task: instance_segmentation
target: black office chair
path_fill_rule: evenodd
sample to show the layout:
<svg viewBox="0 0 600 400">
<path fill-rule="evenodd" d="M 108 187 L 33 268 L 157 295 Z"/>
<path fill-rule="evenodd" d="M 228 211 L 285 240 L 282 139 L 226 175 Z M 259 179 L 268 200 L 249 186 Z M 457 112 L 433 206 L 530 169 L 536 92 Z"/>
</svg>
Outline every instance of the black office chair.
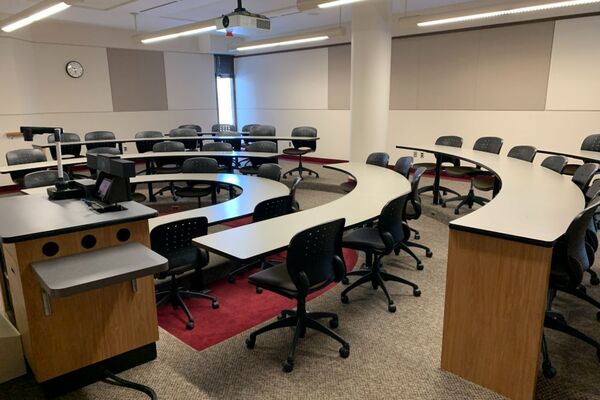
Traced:
<svg viewBox="0 0 600 400">
<path fill-rule="evenodd" d="M 477 189 L 484 191 L 491 191 L 495 189 L 495 177 L 490 173 L 486 171 L 482 171 L 478 166 L 472 167 L 459 166 L 457 167 L 450 167 L 446 168 L 446 174 L 453 177 L 460 178 L 470 178 L 470 186 L 468 194 L 464 196 L 460 195 L 456 197 L 442 201 L 442 207 L 446 207 L 448 202 L 459 201 L 459 203 L 453 212 L 458 215 L 462 206 L 467 205 L 470 209 L 475 204 L 484 205 L 491 200 L 475 195 L 475 178 L 479 178 Z M 499 154 L 503 144 L 503 139 L 498 137 L 481 137 L 474 143 L 473 150 L 495 154 Z M 480 178 L 485 175 L 489 178 Z"/>
<path fill-rule="evenodd" d="M 567 157 L 560 155 L 553 155 L 547 157 L 542 161 L 541 166 L 542 166 L 558 173 L 561 174 L 564 169 L 567 165 L 568 161 Z"/>
<path fill-rule="evenodd" d="M 252 135 L 252 133 L 253 129 L 261 125 L 262 124 L 246 124 L 248 125 L 244 125 L 241 132 L 248 133 L 251 135 Z"/>
<path fill-rule="evenodd" d="M 254 209 L 252 217 L 252 222 L 254 223 L 289 214 L 292 212 L 292 199 L 290 195 L 286 195 L 265 200 L 257 204 Z M 263 270 L 265 265 L 263 259 L 258 262 L 253 262 L 239 266 L 228 274 L 228 283 L 235 283 L 235 276 L 240 273 L 258 265 L 260 265 Z M 261 292 L 260 288 L 257 288 L 257 293 Z"/>
<path fill-rule="evenodd" d="M 585 240 L 587 228 L 600 203 L 600 198 L 596 198 L 578 215 L 574 219 L 565 233 L 554 246 L 551 267 L 547 308 L 544 323 L 545 328 L 553 329 L 567 334 L 583 341 L 594 347 L 598 358 L 600 359 L 600 343 L 568 324 L 563 314 L 552 309 L 554 299 L 558 291 L 570 294 L 593 305 L 596 309 L 600 311 L 600 302 L 589 296 L 582 285 L 583 274 L 590 267 L 585 248 Z M 554 376 L 556 372 L 549 357 L 548 347 L 544 337 L 542 349 L 543 355 L 542 369 L 545 376 L 550 378 Z M 597 311 L 596 318 L 600 321 L 600 312 Z"/>
<path fill-rule="evenodd" d="M 211 128 L 211 132 L 214 133 L 232 132 L 236 132 L 237 129 L 235 125 L 229 124 L 213 124 Z"/>
<path fill-rule="evenodd" d="M 580 148 L 582 150 L 600 152 L 600 134 L 593 134 L 588 136 L 584 139 Z M 567 164 L 563 170 L 562 174 L 569 175 L 573 175 L 577 169 L 581 164 Z"/>
<path fill-rule="evenodd" d="M 233 151 L 233 147 L 230 143 L 220 142 L 213 142 L 203 144 L 202 151 L 218 151 L 229 152 Z M 216 160 L 219 165 L 219 169 L 223 172 L 233 172 L 233 157 L 224 156 L 220 157 L 211 157 Z"/>
<path fill-rule="evenodd" d="M 274 180 L 278 182 L 281 180 L 281 167 L 277 164 L 271 163 L 261 164 L 257 171 L 257 177 L 269 179 Z"/>
<path fill-rule="evenodd" d="M 266 137 L 264 140 L 268 140 L 267 137 L 274 137 L 276 136 L 276 130 L 275 126 L 262 124 L 255 127 L 253 127 L 250 133 L 251 136 L 255 136 Z M 270 141 L 268 142 L 273 142 L 277 147 L 277 141 Z M 254 141 L 247 141 L 247 143 L 251 143 Z"/>
<path fill-rule="evenodd" d="M 109 131 L 94 131 L 84 134 L 84 141 L 96 141 L 99 143 L 90 143 L 85 145 L 87 151 L 100 147 L 117 147 L 117 143 L 110 143 L 102 142 L 102 140 L 112 140 L 116 139 L 115 134 Z"/>
<path fill-rule="evenodd" d="M 572 177 L 572 182 L 576 184 L 580 189 L 585 194 L 591 182 L 600 169 L 600 164 L 594 163 L 585 163 L 577 168 L 574 173 Z"/>
<path fill-rule="evenodd" d="M 292 212 L 296 212 L 300 211 L 300 206 L 295 196 L 297 188 L 302 181 L 302 177 L 298 176 L 294 178 L 294 179 L 291 186 L 290 185 L 290 190 L 289 194 L 292 200 Z"/>
<path fill-rule="evenodd" d="M 198 202 L 198 207 L 202 207 L 202 197 L 211 196 L 211 201 L 213 205 L 217 203 L 217 198 L 216 185 L 214 184 L 196 183 L 198 182 L 187 182 L 186 187 L 176 188 L 175 191 L 175 196 L 182 198 L 197 198 Z M 219 167 L 217 162 L 214 158 L 198 157 L 194 157 L 184 161 L 181 168 L 182 173 L 219 173 Z"/>
<path fill-rule="evenodd" d="M 201 126 L 194 124 L 183 124 L 185 125 L 181 125 L 177 128 L 182 129 L 192 129 L 194 130 L 198 133 L 202 133 L 202 129 Z"/>
<path fill-rule="evenodd" d="M 430 258 L 434 255 L 430 248 L 424 245 L 410 241 L 410 235 L 413 231 L 416 240 L 420 240 L 420 235 L 419 231 L 409 226 L 408 221 L 419 219 L 422 214 L 422 206 L 419 191 L 419 187 L 420 179 L 427 169 L 425 167 L 421 167 L 414 171 L 411 181 L 411 192 L 407 200 L 404 212 L 403 221 L 405 231 L 404 236 L 405 240 L 399 243 L 394 251 L 396 255 L 399 255 L 400 250 L 403 250 L 416 260 L 416 268 L 419 270 L 424 270 L 424 265 L 420 259 L 409 247 L 415 247 L 424 250 L 427 258 Z"/>
<path fill-rule="evenodd" d="M 450 146 L 448 147 L 462 148 L 463 142 L 462 137 L 450 135 L 445 136 L 441 136 L 436 139 L 435 145 Z M 458 158 L 444 155 L 438 155 L 441 159 L 441 173 L 445 172 L 445 168 L 450 164 L 456 167 L 460 166 L 460 161 Z M 417 169 L 423 167 L 427 168 L 426 172 L 434 172 L 436 167 L 436 163 L 415 163 L 412 168 Z M 456 196 L 460 196 L 460 194 L 454 190 L 440 185 L 439 189 L 445 196 L 449 193 L 455 194 Z M 432 184 L 419 189 L 420 193 L 433 192 L 434 188 Z M 440 202 L 443 201 L 441 196 L 439 196 Z"/>
<path fill-rule="evenodd" d="M 511 148 L 506 156 L 508 157 L 514 158 L 525 161 L 532 163 L 537 153 L 537 149 L 533 146 L 525 145 L 519 145 Z"/>
<path fill-rule="evenodd" d="M 586 233 L 586 249 L 590 267 L 587 271 L 590 275 L 590 284 L 595 286 L 600 284 L 600 279 L 597 274 L 592 268 L 595 261 L 595 254 L 599 247 L 597 221 L 598 213 L 596 213 L 591 220 Z M 592 182 L 585 193 L 586 204 L 590 204 L 592 200 L 600 195 L 600 179 L 599 179 Z"/>
<path fill-rule="evenodd" d="M 277 163 L 277 158 L 249 157 L 249 165 L 239 168 L 240 173 L 247 175 L 254 175 L 258 172 L 258 168 L 263 164 L 268 163 Z M 268 141 L 258 141 L 249 144 L 246 148 L 246 151 L 251 152 L 277 153 L 277 146 L 275 143 Z"/>
<path fill-rule="evenodd" d="M 23 187 L 26 189 L 49 186 L 55 185 L 58 181 L 58 170 L 45 170 L 43 171 L 38 171 L 29 173 L 24 176 L 23 183 Z M 65 180 L 69 180 L 69 176 L 66 172 L 62 172 Z"/>
<path fill-rule="evenodd" d="M 158 174 L 172 174 L 181 173 L 181 168 L 182 162 L 180 157 L 157 157 L 154 161 L 156 166 L 153 170 L 153 173 Z M 157 143 L 153 147 L 153 152 L 159 153 L 162 152 L 181 152 L 185 151 L 185 145 L 179 141 L 166 141 Z M 151 190 L 150 196 L 153 201 L 155 196 L 163 193 L 168 190 L 170 191 L 174 201 L 178 198 L 175 194 L 175 186 L 173 182 L 170 182 L 168 186 L 162 188 L 157 192 L 153 194 Z"/>
<path fill-rule="evenodd" d="M 241 151 L 242 145 L 242 140 L 240 139 L 220 139 L 219 142 L 222 142 L 231 145 L 233 150 L 237 151 Z M 219 134 L 219 136 L 224 137 L 230 136 L 232 137 L 236 137 L 240 136 L 238 133 L 234 132 L 223 132 Z"/>
<path fill-rule="evenodd" d="M 317 140 L 293 140 L 292 143 L 293 147 L 284 149 L 283 152 L 284 154 L 298 157 L 298 166 L 288 171 L 283 174 L 284 179 L 288 175 L 292 175 L 296 170 L 301 177 L 303 172 L 307 172 L 309 175 L 314 174 L 316 178 L 319 178 L 319 174 L 314 170 L 304 167 L 302 161 L 302 156 L 316 151 L 317 144 Z M 317 138 L 317 129 L 312 127 L 297 127 L 292 130 L 291 137 L 308 137 Z"/>
<path fill-rule="evenodd" d="M 192 137 L 197 136 L 197 132 L 193 129 L 185 128 L 177 128 L 173 129 L 169 132 L 169 136 L 173 138 L 180 137 Z M 195 139 L 184 139 L 176 141 L 183 143 L 185 150 L 192 151 L 196 151 L 199 147 L 199 140 Z"/>
<path fill-rule="evenodd" d="M 340 245 L 345 219 L 338 219 L 305 230 L 297 234 L 291 239 L 288 249 L 286 262 L 254 274 L 249 277 L 249 282 L 290 299 L 296 300 L 297 305 L 295 310 L 283 310 L 277 320 L 251 333 L 245 342 L 249 349 L 254 349 L 257 335 L 276 329 L 288 327 L 294 327 L 294 335 L 291 347 L 286 360 L 283 364 L 283 371 L 291 372 L 294 366 L 295 352 L 300 339 L 305 337 L 306 329 L 313 329 L 329 336 L 341 344 L 339 353 L 342 358 L 348 358 L 350 350 L 349 343 L 332 330 L 338 326 L 339 320 L 336 314 L 328 312 L 307 312 L 306 307 L 306 297 L 310 294 L 323 288 L 333 282 L 338 282 L 344 277 L 345 267 L 341 254 Z M 329 327 L 319 323 L 320 319 L 329 319 Z"/>
<path fill-rule="evenodd" d="M 366 160 L 366 164 L 378 166 L 382 167 L 387 168 L 389 163 L 389 155 L 384 152 L 375 152 L 368 155 Z M 353 179 L 346 182 L 344 182 L 340 185 L 341 189 L 347 193 L 353 190 L 356 185 L 356 183 Z"/>
<path fill-rule="evenodd" d="M 154 145 L 159 142 L 150 140 L 148 141 L 136 141 L 135 143 L 138 153 L 144 153 L 152 151 Z M 163 137 L 162 132 L 156 131 L 142 131 L 135 134 L 135 139 L 152 138 L 159 138 Z M 139 175 L 143 173 L 150 174 L 152 169 L 154 165 L 151 159 L 146 159 L 146 168 L 143 170 L 136 173 Z"/>
<path fill-rule="evenodd" d="M 38 149 L 19 149 L 17 150 L 13 150 L 6 152 L 5 156 L 8 166 L 15 165 L 47 161 L 44 152 Z M 24 184 L 23 180 L 25 175 L 30 172 L 32 172 L 32 170 L 12 172 L 10 174 L 12 181 L 22 188 Z"/>
<path fill-rule="evenodd" d="M 409 281 L 386 272 L 382 270 L 383 264 L 382 260 L 384 256 L 391 254 L 401 243 L 406 241 L 406 233 L 403 218 L 405 206 L 408 196 L 404 195 L 393 200 L 384 206 L 379 217 L 377 227 L 363 227 L 349 231 L 343 237 L 342 246 L 348 248 L 365 252 L 368 262 L 367 268 L 355 270 L 346 274 L 346 276 L 359 276 L 360 278 L 348 286 L 341 294 L 341 301 L 345 304 L 349 303 L 348 293 L 357 286 L 370 282 L 374 289 L 381 287 L 387 299 L 389 312 L 396 312 L 396 307 L 388 292 L 384 282 L 389 281 L 399 282 L 412 287 L 414 296 L 420 296 L 421 292 L 417 285 Z M 375 259 L 371 262 L 371 256 Z"/>
<path fill-rule="evenodd" d="M 209 263 L 209 255 L 207 251 L 199 249 L 192 244 L 192 239 L 206 235 L 208 222 L 206 217 L 197 217 L 169 223 L 155 227 L 150 234 L 152 250 L 168 259 L 168 270 L 157 275 L 157 279 L 171 279 L 169 290 L 157 292 L 157 307 L 167 302 L 171 303 L 174 308 L 181 307 L 188 318 L 185 329 L 193 329 L 195 325 L 194 318 L 182 298 L 203 298 L 211 301 L 213 310 L 219 308 L 219 303 L 215 297 L 203 293 L 182 289 L 180 286 L 182 278 L 192 273 L 198 274 Z"/>
<path fill-rule="evenodd" d="M 410 171 L 414 161 L 413 157 L 407 156 L 403 157 L 400 157 L 396 162 L 394 166 L 394 171 L 400 174 L 406 178 L 408 179 L 410 174 Z"/>
<path fill-rule="evenodd" d="M 81 151 L 82 147 L 81 144 L 74 144 L 70 145 L 61 145 L 62 158 L 76 158 L 81 156 Z M 76 133 L 72 133 L 64 132 L 61 138 L 61 143 L 80 142 L 81 140 L 80 136 Z M 55 147 L 49 147 L 52 159 L 55 160 L 57 156 Z M 55 143 L 54 135 L 49 135 L 47 140 L 49 144 Z"/>
</svg>

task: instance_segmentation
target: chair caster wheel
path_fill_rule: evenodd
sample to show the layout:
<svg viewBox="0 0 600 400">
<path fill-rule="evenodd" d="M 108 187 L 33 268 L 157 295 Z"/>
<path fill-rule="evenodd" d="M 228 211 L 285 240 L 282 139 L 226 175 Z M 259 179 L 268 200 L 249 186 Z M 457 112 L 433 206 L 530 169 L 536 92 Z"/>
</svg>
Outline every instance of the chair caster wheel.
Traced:
<svg viewBox="0 0 600 400">
<path fill-rule="evenodd" d="M 597 276 L 592 276 L 590 279 L 590 284 L 594 286 L 596 286 L 600 284 L 600 278 Z"/>
<path fill-rule="evenodd" d="M 414 236 L 415 240 L 420 240 L 420 235 L 419 234 L 415 234 Z"/>
<path fill-rule="evenodd" d="M 235 277 L 230 275 L 230 276 L 227 277 L 227 281 L 230 283 L 235 283 L 236 279 Z"/>
<path fill-rule="evenodd" d="M 254 349 L 255 345 L 255 340 L 251 339 L 252 338 L 247 338 L 245 342 L 248 349 Z"/>
<path fill-rule="evenodd" d="M 287 360 L 283 363 L 283 371 L 287 373 L 293 372 L 292 371 L 294 367 L 293 362 L 294 361 Z"/>
<path fill-rule="evenodd" d="M 455 210 L 454 213 L 455 215 L 459 215 L 459 210 Z"/>
<path fill-rule="evenodd" d="M 377 290 L 378 288 L 378 283 L 374 281 L 372 281 L 371 284 L 372 284 L 372 288 L 373 290 Z"/>
<path fill-rule="evenodd" d="M 419 262 L 416 267 L 418 269 L 416 270 L 422 271 L 424 269 L 424 265 L 420 262 Z"/>
<path fill-rule="evenodd" d="M 261 294 L 263 293 L 263 289 L 259 287 L 256 287 L 256 292 L 257 294 Z"/>
<path fill-rule="evenodd" d="M 212 307 L 213 309 L 217 309 L 221 306 L 220 305 L 217 301 L 213 301 L 212 303 Z"/>
<path fill-rule="evenodd" d="M 420 297 L 421 295 L 421 290 L 419 288 L 415 288 L 414 290 L 413 288 L 413 296 L 416 297 Z"/>
<path fill-rule="evenodd" d="M 430 250 L 427 250 L 426 253 L 426 257 L 428 258 L 432 258 L 433 254 L 434 253 Z"/>
<path fill-rule="evenodd" d="M 446 203 L 445 202 L 441 202 L 440 204 L 442 208 L 446 208 Z"/>
<path fill-rule="evenodd" d="M 551 379 L 556 375 L 556 369 L 548 362 L 543 362 L 542 365 L 542 370 L 543 374 L 546 378 Z"/>
<path fill-rule="evenodd" d="M 348 296 L 344 295 L 342 295 L 341 298 L 341 302 L 344 304 L 349 304 L 349 300 Z"/>
<path fill-rule="evenodd" d="M 343 285 L 348 285 L 350 283 L 348 278 L 347 277 L 343 277 L 341 281 Z"/>
<path fill-rule="evenodd" d="M 341 347 L 339 350 L 340 357 L 344 358 L 348 358 L 349 356 L 350 351 L 349 346 L 347 347 Z"/>
<path fill-rule="evenodd" d="M 187 330 L 191 330 L 194 329 L 195 324 L 194 321 L 190 321 L 186 323 L 186 328 Z"/>
<path fill-rule="evenodd" d="M 394 304 L 389 304 L 388 307 L 388 311 L 391 313 L 395 313 L 396 311 L 396 305 Z"/>
<path fill-rule="evenodd" d="M 338 328 L 339 324 L 338 318 L 331 318 L 329 322 L 329 326 L 331 329 L 335 329 Z"/>
<path fill-rule="evenodd" d="M 278 314 L 276 318 L 278 320 L 283 320 L 285 317 L 286 316 L 282 314 Z"/>
</svg>

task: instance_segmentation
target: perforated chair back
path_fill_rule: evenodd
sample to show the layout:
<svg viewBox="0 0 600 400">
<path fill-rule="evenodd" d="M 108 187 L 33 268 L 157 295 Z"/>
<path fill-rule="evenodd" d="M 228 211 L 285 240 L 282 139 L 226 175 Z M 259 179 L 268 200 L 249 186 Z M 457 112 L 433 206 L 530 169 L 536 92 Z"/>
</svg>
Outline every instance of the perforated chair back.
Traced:
<svg viewBox="0 0 600 400">
<path fill-rule="evenodd" d="M 269 141 L 259 141 L 248 144 L 245 151 L 252 152 L 277 153 L 277 144 L 273 142 Z M 277 158 L 270 159 L 254 157 L 249 157 L 249 160 L 253 167 L 257 168 L 261 165 L 265 163 L 277 163 Z"/>
<path fill-rule="evenodd" d="M 218 164 L 216 160 L 212 158 L 202 157 L 193 157 L 185 160 L 182 165 L 182 173 L 219 173 L 219 168 Z"/>
<path fill-rule="evenodd" d="M 503 144 L 503 139 L 498 137 L 482 137 L 477 139 L 473 147 L 473 150 L 481 151 L 495 154 L 499 154 L 502 148 Z"/>
<path fill-rule="evenodd" d="M 293 212 L 301 211 L 300 210 L 300 206 L 298 202 L 296 201 L 295 196 L 297 188 L 302 181 L 304 179 L 300 176 L 296 176 L 298 177 L 295 177 L 290 188 L 289 196 L 290 195 L 292 199 L 292 208 Z"/>
<path fill-rule="evenodd" d="M 338 282 L 342 280 L 345 274 L 345 265 L 341 254 L 341 245 L 345 219 L 339 219 L 315 226 L 298 233 L 291 240 L 287 252 L 287 259 L 286 263 L 288 274 L 301 295 L 308 293 L 310 287 L 322 287 L 334 281 Z"/>
<path fill-rule="evenodd" d="M 459 148 L 461 148 L 463 144 L 463 138 L 459 136 L 451 135 L 447 135 L 445 136 L 441 136 L 436 139 L 435 144 L 436 145 L 441 145 Z"/>
<path fill-rule="evenodd" d="M 81 144 L 74 144 L 72 145 L 62 145 L 61 150 L 63 155 L 70 155 L 74 157 L 80 157 L 82 148 Z M 76 142 L 80 142 L 81 140 L 79 135 L 75 133 L 63 132 L 61 139 L 61 143 Z M 51 155 L 52 159 L 56 160 L 56 150 L 54 146 L 49 148 Z M 48 135 L 48 143 L 55 143 L 54 135 Z"/>
<path fill-rule="evenodd" d="M 221 141 L 224 143 L 230 144 L 236 152 L 241 150 L 242 139 L 222 139 Z M 223 137 L 231 136 L 235 137 L 239 136 L 239 134 L 235 132 L 223 132 L 218 135 L 220 136 L 225 136 Z"/>
<path fill-rule="evenodd" d="M 414 159 L 410 156 L 404 156 L 406 157 L 401 157 L 397 160 L 395 165 L 394 167 L 394 171 L 398 173 L 407 178 L 409 177 L 411 167 L 412 167 Z"/>
<path fill-rule="evenodd" d="M 253 213 L 253 222 L 258 222 L 281 216 L 286 215 L 292 212 L 292 201 L 291 196 L 287 195 L 262 201 L 255 206 Z"/>
<path fill-rule="evenodd" d="M 92 131 L 85 134 L 84 139 L 86 141 L 98 141 L 98 143 L 94 143 L 86 144 L 86 149 L 89 150 L 100 147 L 115 147 L 118 145 L 115 143 L 110 143 L 102 142 L 102 140 L 112 140 L 116 139 L 115 134 L 110 131 Z"/>
<path fill-rule="evenodd" d="M 252 133 L 253 129 L 261 125 L 259 124 L 246 124 L 248 125 L 244 125 L 241 132 Z"/>
<path fill-rule="evenodd" d="M 534 146 L 524 145 L 519 145 L 511 148 L 506 156 L 509 157 L 514 158 L 529 162 L 532 162 L 536 155 L 537 150 Z"/>
<path fill-rule="evenodd" d="M 6 157 L 7 165 L 15 165 L 47 161 L 45 154 L 39 149 L 20 149 L 16 150 L 13 150 L 6 152 L 5 157 Z M 20 186 L 24 185 L 23 184 L 23 178 L 27 173 L 32 171 L 19 171 L 15 172 L 11 172 L 10 175 L 11 179 Z"/>
<path fill-rule="evenodd" d="M 584 193 L 586 192 L 592 180 L 600 168 L 600 164 L 594 163 L 586 163 L 577 168 L 572 178 L 572 182 L 576 184 L 582 191 Z"/>
<path fill-rule="evenodd" d="M 317 129 L 313 127 L 304 126 L 302 127 L 297 127 L 292 130 L 291 135 L 293 137 L 308 137 L 317 138 Z M 308 141 L 298 140 L 293 140 L 292 143 L 293 147 L 297 149 L 300 148 L 309 148 L 313 151 L 315 151 L 317 147 L 317 140 Z"/>
<path fill-rule="evenodd" d="M 389 156 L 387 153 L 383 152 L 376 152 L 372 153 L 367 157 L 366 164 L 368 164 L 382 167 L 387 168 L 387 167 L 389 163 Z"/>
<path fill-rule="evenodd" d="M 157 143 L 153 147 L 153 152 L 180 152 L 185 151 L 185 145 L 178 141 L 166 141 Z M 158 167 L 162 167 L 168 165 L 180 165 L 181 163 L 179 158 L 173 157 L 156 157 L 155 162 Z"/>
<path fill-rule="evenodd" d="M 409 216 L 405 211 L 404 217 L 410 219 L 417 219 L 421 216 L 422 212 L 422 205 L 419 190 L 420 179 L 427 169 L 424 167 L 420 167 L 414 171 L 411 180 L 411 190 L 410 195 L 406 204 L 410 204 L 412 207 L 412 212 Z"/>
<path fill-rule="evenodd" d="M 216 132 L 220 133 L 225 132 L 234 132 L 236 131 L 236 127 L 235 125 L 227 124 L 213 124 L 211 128 L 211 132 Z"/>
<path fill-rule="evenodd" d="M 582 143 L 581 148 L 581 150 L 593 151 L 600 152 L 600 134 L 594 134 L 586 137 Z"/>
<path fill-rule="evenodd" d="M 197 136 L 197 132 L 193 129 L 185 128 L 178 128 L 172 129 L 169 133 L 169 137 L 192 137 Z M 190 150 L 196 150 L 198 146 L 198 140 L 194 139 L 184 139 L 176 141 L 183 143 L 185 149 Z"/>
<path fill-rule="evenodd" d="M 585 193 L 586 203 L 588 203 L 592 200 L 600 195 L 600 179 L 596 179 L 598 180 L 593 181 Z"/>
<path fill-rule="evenodd" d="M 266 137 L 276 136 L 276 129 L 274 126 L 270 125 L 260 125 L 258 126 L 253 128 L 251 132 L 252 136 L 268 136 Z"/>
<path fill-rule="evenodd" d="M 47 186 L 51 186 L 58 182 L 58 170 L 45 170 L 43 171 L 38 171 L 29 173 L 24 176 L 23 181 L 23 186 L 27 189 Z M 64 179 L 67 180 L 69 179 L 69 175 L 65 172 L 63 172 Z"/>
<path fill-rule="evenodd" d="M 183 124 L 185 125 L 181 125 L 177 128 L 182 129 L 192 129 L 196 131 L 197 133 L 201 133 L 202 131 L 202 130 L 201 126 L 193 124 Z"/>
<path fill-rule="evenodd" d="M 95 147 L 95 148 L 87 150 L 85 154 L 97 154 L 116 155 L 121 155 L 121 153 L 119 149 L 114 147 Z"/>
<path fill-rule="evenodd" d="M 219 142 L 212 142 L 203 144 L 202 151 L 220 151 L 229 152 L 233 151 L 233 147 L 231 143 Z M 233 159 L 232 157 L 223 156 L 214 157 L 218 164 L 225 167 L 228 171 L 232 169 Z"/>
<path fill-rule="evenodd" d="M 138 153 L 143 153 L 147 152 L 152 151 L 153 146 L 158 142 L 155 141 L 137 141 L 135 143 Z M 163 137 L 162 132 L 156 131 L 142 131 L 135 134 L 135 138 L 158 138 Z"/>
<path fill-rule="evenodd" d="M 405 238 L 403 224 L 403 218 L 408 195 L 404 195 L 392 200 L 386 204 L 382 210 L 378 220 L 378 229 L 386 248 L 386 252 L 390 252 L 402 242 Z"/>
<path fill-rule="evenodd" d="M 541 166 L 552 170 L 558 173 L 562 173 L 563 170 L 568 163 L 567 157 L 560 155 L 553 155 L 548 157 L 547 157 L 542 161 Z"/>
<path fill-rule="evenodd" d="M 257 176 L 263 178 L 274 180 L 279 182 L 281 179 L 281 168 L 278 164 L 270 163 L 267 163 L 260 165 L 257 171 Z"/>
</svg>

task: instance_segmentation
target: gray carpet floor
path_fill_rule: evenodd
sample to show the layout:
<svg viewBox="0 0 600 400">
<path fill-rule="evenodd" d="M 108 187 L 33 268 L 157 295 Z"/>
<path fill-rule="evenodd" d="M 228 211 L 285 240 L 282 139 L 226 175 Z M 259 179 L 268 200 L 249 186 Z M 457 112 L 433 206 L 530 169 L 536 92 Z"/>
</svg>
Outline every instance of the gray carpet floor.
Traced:
<svg viewBox="0 0 600 400">
<path fill-rule="evenodd" d="M 388 287 L 397 304 L 397 312 L 390 315 L 382 293 L 367 286 L 356 289 L 350 293 L 350 305 L 340 304 L 339 295 L 344 286 L 339 285 L 308 304 L 309 309 L 336 312 L 340 318 L 338 331 L 351 345 L 350 358 L 339 358 L 337 342 L 311 331 L 299 345 L 294 372 L 286 374 L 281 371 L 281 363 L 286 357 L 292 333 L 289 329 L 273 331 L 258 337 L 255 349 L 249 351 L 244 344 L 248 331 L 198 353 L 162 329 L 158 346 L 158 359 L 125 372 L 122 376 L 153 387 L 161 399 L 456 399 L 494 399 L 502 397 L 441 370 L 440 364 L 448 230 L 445 221 L 454 217 L 452 213 L 437 207 L 427 207 L 425 215 L 411 225 L 421 231 L 421 242 L 430 246 L 435 254 L 432 259 L 422 258 L 426 269 L 417 272 L 413 259 L 404 254 L 387 257 L 385 264 L 388 271 L 417 283 L 423 292 L 420 298 L 413 297 L 410 288 L 389 282 Z M 548 342 L 558 375 L 550 381 L 539 374 L 537 399 L 600 399 L 600 366 L 593 349 L 579 341 L 554 332 L 548 332 Z M 600 331 L 593 307 L 566 296 L 559 296 L 555 307 L 564 313 L 570 323 L 589 334 L 600 337 Z M 144 399 L 144 395 L 99 382 L 62 397 L 62 399 L 121 399 L 125 400 Z M 0 399 L 43 399 L 31 377 L 24 377 L 0 386 Z M 311 207 L 335 199 L 339 194 L 305 189 L 298 191 L 298 199 L 303 207 Z M 321 179 L 328 182 L 342 182 L 346 177 L 338 173 L 326 173 Z M 588 286 L 589 294 L 600 299 L 600 289 Z M 197 330 L 201 329 L 202 316 L 197 316 Z M 463 188 L 463 183 L 453 183 Z"/>
</svg>

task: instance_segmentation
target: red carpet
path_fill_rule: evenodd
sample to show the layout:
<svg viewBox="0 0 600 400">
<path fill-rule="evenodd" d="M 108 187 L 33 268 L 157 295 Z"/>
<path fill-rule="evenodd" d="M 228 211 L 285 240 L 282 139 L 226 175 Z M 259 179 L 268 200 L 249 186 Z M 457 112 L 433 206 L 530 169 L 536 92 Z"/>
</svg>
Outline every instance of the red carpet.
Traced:
<svg viewBox="0 0 600 400">
<path fill-rule="evenodd" d="M 186 302 L 195 319 L 195 329 L 189 331 L 185 329 L 185 315 L 182 310 L 175 310 L 169 305 L 162 306 L 158 311 L 158 318 L 160 326 L 190 346 L 199 351 L 221 342 L 261 323 L 275 317 L 282 309 L 295 307 L 295 302 L 265 290 L 262 294 L 257 294 L 254 286 L 248 283 L 247 276 L 258 270 L 253 270 L 245 274 L 240 275 L 235 283 L 231 284 L 224 280 L 216 282 L 209 287 L 212 295 L 216 296 L 220 304 L 220 309 L 212 310 L 210 301 L 202 299 L 188 299 Z M 357 262 L 358 257 L 355 251 L 344 249 L 344 256 L 347 268 L 351 271 Z M 313 299 L 331 288 L 333 284 L 311 295 L 308 299 Z"/>
</svg>

